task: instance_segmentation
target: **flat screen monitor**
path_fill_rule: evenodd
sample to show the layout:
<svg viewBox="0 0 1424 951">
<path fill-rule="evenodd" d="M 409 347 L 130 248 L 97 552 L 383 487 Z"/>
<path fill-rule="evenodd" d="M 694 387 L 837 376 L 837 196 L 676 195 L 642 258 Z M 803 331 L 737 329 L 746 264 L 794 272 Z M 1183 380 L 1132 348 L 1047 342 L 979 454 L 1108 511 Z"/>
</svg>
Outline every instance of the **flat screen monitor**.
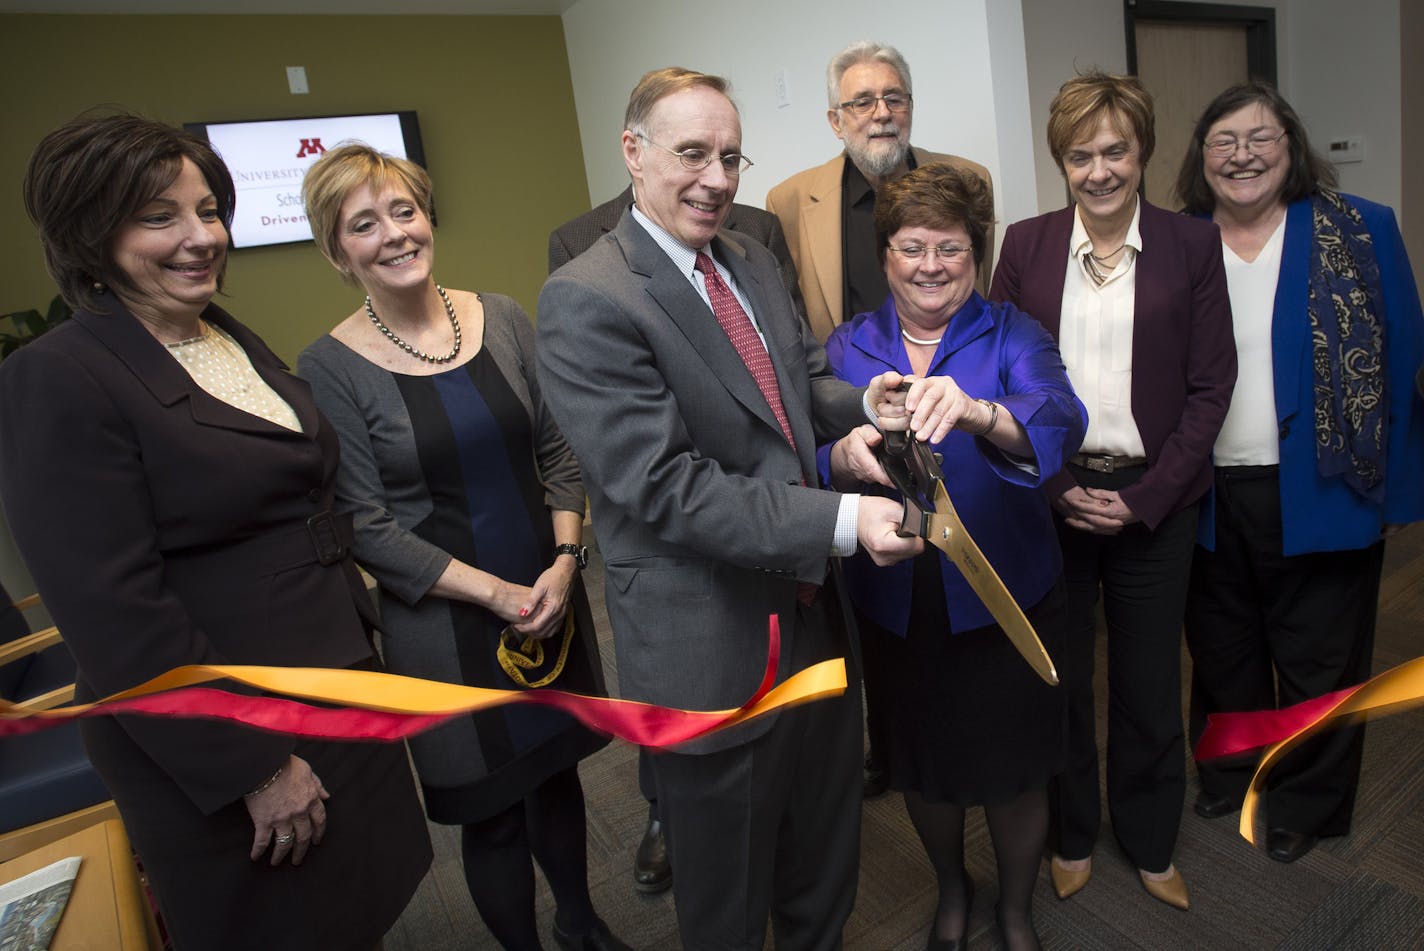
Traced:
<svg viewBox="0 0 1424 951">
<path fill-rule="evenodd" d="M 348 141 L 358 141 L 425 166 L 425 158 L 415 111 L 393 112 L 265 120 L 185 123 L 185 129 L 208 140 L 230 169 L 236 189 L 236 208 L 231 234 L 234 247 L 243 248 L 312 240 L 312 235 L 300 197 L 301 183 L 307 169 L 328 149 Z"/>
</svg>

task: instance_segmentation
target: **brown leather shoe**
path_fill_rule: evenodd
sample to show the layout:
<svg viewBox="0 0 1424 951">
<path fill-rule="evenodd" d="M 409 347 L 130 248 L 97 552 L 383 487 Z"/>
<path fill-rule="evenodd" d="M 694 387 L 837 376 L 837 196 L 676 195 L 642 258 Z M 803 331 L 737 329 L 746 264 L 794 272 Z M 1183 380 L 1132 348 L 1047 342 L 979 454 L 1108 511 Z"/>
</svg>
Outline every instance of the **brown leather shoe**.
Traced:
<svg viewBox="0 0 1424 951">
<path fill-rule="evenodd" d="M 1056 893 L 1059 899 L 1067 899 L 1085 887 L 1091 877 L 1091 858 L 1086 868 L 1076 870 L 1065 868 L 1059 855 L 1053 855 L 1050 860 L 1050 875 Z"/>
<path fill-rule="evenodd" d="M 1175 866 L 1169 866 L 1170 877 L 1162 880 L 1149 878 L 1144 870 L 1139 870 L 1140 878 L 1145 889 L 1153 898 L 1185 912 L 1189 907 L 1189 896 L 1185 880 Z"/>
<path fill-rule="evenodd" d="M 642 839 L 636 852 L 634 867 L 635 889 L 641 893 L 650 894 L 662 892 L 673 886 L 673 876 L 660 821 L 650 816 Z"/>
</svg>

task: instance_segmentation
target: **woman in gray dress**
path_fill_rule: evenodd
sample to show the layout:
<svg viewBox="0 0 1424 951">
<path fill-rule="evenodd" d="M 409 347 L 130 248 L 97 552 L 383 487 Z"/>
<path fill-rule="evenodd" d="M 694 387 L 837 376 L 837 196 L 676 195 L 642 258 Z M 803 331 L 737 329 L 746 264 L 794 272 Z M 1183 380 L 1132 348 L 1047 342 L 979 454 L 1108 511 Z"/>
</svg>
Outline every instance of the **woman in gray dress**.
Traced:
<svg viewBox="0 0 1424 951">
<path fill-rule="evenodd" d="M 301 354 L 298 367 L 340 435 L 343 457 L 337 484 L 338 507 L 354 515 L 356 557 L 379 581 L 386 662 L 397 673 L 485 687 L 553 686 L 582 693 L 605 693 L 591 618 L 578 573 L 587 556 L 580 544 L 585 499 L 575 459 L 543 406 L 533 371 L 533 328 L 509 297 L 445 289 L 434 282 L 430 179 L 419 166 L 358 144 L 332 149 L 308 171 L 302 191 L 318 246 L 343 276 L 366 291 L 365 303 Z M 431 820 L 462 826 L 464 868 L 471 896 L 494 936 L 507 949 L 539 949 L 531 856 L 539 861 L 557 901 L 553 933 L 561 948 L 624 948 L 595 914 L 587 891 L 585 811 L 576 763 L 608 742 L 556 710 L 519 705 L 475 713 L 410 741 Z M 534 662 L 527 674 L 515 663 Z"/>
</svg>

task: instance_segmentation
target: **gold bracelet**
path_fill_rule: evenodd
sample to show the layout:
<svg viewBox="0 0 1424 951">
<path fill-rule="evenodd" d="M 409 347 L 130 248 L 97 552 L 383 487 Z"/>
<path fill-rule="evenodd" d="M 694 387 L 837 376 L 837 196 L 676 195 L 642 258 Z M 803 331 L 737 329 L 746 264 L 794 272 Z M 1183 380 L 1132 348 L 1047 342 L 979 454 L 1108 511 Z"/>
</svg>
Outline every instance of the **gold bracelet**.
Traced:
<svg viewBox="0 0 1424 951">
<path fill-rule="evenodd" d="M 277 769 L 267 780 L 252 790 L 244 794 L 244 798 L 252 798 L 264 792 L 276 784 L 283 772 L 285 764 Z"/>
<path fill-rule="evenodd" d="M 983 399 L 977 399 L 976 401 L 990 410 L 990 418 L 988 423 L 979 431 L 972 434 L 977 437 L 984 436 L 993 430 L 996 424 L 999 411 L 999 404 Z"/>
</svg>

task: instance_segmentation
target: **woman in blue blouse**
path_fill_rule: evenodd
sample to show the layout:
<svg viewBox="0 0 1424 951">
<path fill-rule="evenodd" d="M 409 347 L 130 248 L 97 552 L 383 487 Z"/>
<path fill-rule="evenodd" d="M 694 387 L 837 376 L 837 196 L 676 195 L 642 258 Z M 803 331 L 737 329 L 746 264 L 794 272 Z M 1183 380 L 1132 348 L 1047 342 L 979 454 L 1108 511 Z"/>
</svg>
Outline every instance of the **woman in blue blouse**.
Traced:
<svg viewBox="0 0 1424 951">
<path fill-rule="evenodd" d="M 1424 316 L 1395 216 L 1388 207 L 1337 192 L 1334 170 L 1312 150 L 1297 114 L 1272 86 L 1254 81 L 1229 88 L 1209 104 L 1196 126 L 1176 186 L 1188 212 L 1209 217 L 1220 227 L 1240 369 L 1228 414 L 1214 447 L 1214 511 L 1203 527 L 1190 584 L 1185 633 L 1194 659 L 1190 730 L 1195 741 L 1211 712 L 1282 708 L 1363 681 L 1370 676 L 1384 537 L 1424 515 L 1424 404 L 1412 381 L 1424 355 Z M 1361 763 L 1363 727 L 1331 731 L 1301 746 L 1273 770 L 1266 798 L 1268 855 L 1277 861 L 1294 862 L 1321 838 L 1348 834 Z M 1202 789 L 1194 809 L 1207 819 L 1238 810 L 1255 763 L 1199 764 Z"/>
<path fill-rule="evenodd" d="M 953 377 L 959 388 L 951 404 L 956 428 L 938 445 L 949 492 L 968 529 L 1033 622 L 1051 655 L 1060 642 L 1061 560 L 1042 480 L 1057 471 L 1081 441 L 1087 421 L 1053 341 L 1037 322 L 1007 304 L 989 304 L 973 289 L 993 211 L 988 187 L 973 174 L 934 163 L 881 187 L 876 204 L 877 240 L 891 295 L 877 311 L 859 315 L 836 330 L 826 345 L 836 375 L 857 385 L 884 371 Z M 973 887 L 963 864 L 964 809 L 983 804 L 996 852 L 1000 891 L 998 921 L 1008 948 L 1037 948 L 1030 903 L 1047 829 L 1047 781 L 1064 766 L 1064 708 L 1061 692 L 1043 683 L 1019 656 L 955 567 L 932 548 L 914 561 L 880 569 L 860 553 L 846 564 L 847 582 L 863 637 L 868 703 L 880 705 L 885 734 L 872 741 L 887 753 L 890 786 L 899 790 L 938 876 L 939 901 L 929 940 L 930 949 L 962 947 Z M 822 450 L 823 469 L 855 441 L 877 442 L 879 435 L 867 427 Z"/>
</svg>

